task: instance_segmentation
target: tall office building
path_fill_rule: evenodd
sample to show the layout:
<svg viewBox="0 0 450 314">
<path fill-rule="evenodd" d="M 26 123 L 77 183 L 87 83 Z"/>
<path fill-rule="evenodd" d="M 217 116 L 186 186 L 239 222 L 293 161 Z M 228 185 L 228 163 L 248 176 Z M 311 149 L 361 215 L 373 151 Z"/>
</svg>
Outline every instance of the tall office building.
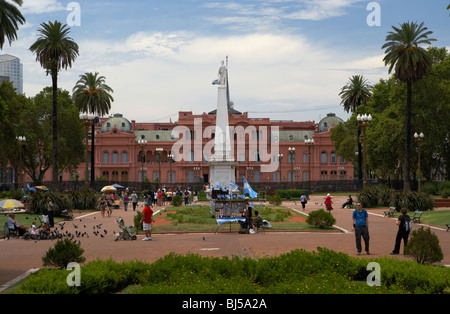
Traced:
<svg viewBox="0 0 450 314">
<path fill-rule="evenodd" d="M 7 76 L 12 83 L 16 90 L 18 94 L 23 94 L 23 64 L 20 63 L 20 59 L 14 56 L 8 54 L 0 55 L 0 76 Z"/>
</svg>

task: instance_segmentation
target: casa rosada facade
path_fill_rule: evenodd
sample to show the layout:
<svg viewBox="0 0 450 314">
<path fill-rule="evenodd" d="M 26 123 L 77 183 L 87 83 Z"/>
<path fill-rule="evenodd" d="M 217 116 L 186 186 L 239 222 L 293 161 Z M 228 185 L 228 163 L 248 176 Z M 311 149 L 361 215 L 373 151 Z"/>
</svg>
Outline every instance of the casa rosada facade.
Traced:
<svg viewBox="0 0 450 314">
<path fill-rule="evenodd" d="M 180 111 L 177 122 L 155 123 L 139 123 L 134 120 L 130 121 L 120 113 L 111 117 L 100 119 L 95 128 L 94 162 L 95 177 L 111 182 L 141 182 L 143 178 L 151 182 L 161 182 L 161 184 L 177 184 L 196 183 L 209 184 L 209 161 L 214 151 L 214 141 L 216 116 L 215 111 L 201 114 L 194 114 L 189 111 Z M 335 180 L 353 180 L 353 164 L 336 155 L 334 146 L 330 138 L 330 128 L 344 121 L 331 113 L 317 123 L 310 121 L 271 120 L 267 118 L 249 118 L 247 112 L 242 113 L 232 108 L 228 111 L 232 152 L 234 156 L 236 181 L 242 183 L 245 178 L 249 182 L 260 183 L 318 181 Z M 75 173 L 60 173 L 59 181 L 73 180 L 75 175 L 82 181 L 85 177 L 86 164 L 82 163 Z M 89 180 L 91 175 L 91 143 L 89 143 Z M 51 170 L 46 173 L 44 181 L 51 181 Z M 313 145 L 308 144 L 313 138 Z"/>
</svg>

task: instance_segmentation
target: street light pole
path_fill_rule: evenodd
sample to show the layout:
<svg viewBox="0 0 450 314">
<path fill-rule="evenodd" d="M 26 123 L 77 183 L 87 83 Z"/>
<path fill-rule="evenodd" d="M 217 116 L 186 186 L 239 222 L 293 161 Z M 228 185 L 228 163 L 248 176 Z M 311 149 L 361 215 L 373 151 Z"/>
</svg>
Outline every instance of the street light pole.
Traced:
<svg viewBox="0 0 450 314">
<path fill-rule="evenodd" d="M 138 140 L 138 145 L 140 146 L 141 166 L 141 191 L 143 190 L 144 174 L 144 166 L 145 156 L 144 147 L 146 146 L 147 142 L 147 140 L 145 140 L 141 139 L 143 140 Z"/>
<path fill-rule="evenodd" d="M 422 132 L 419 134 L 418 135 L 417 132 L 414 135 L 414 137 L 417 143 L 418 149 L 418 191 L 420 194 L 421 190 L 421 168 L 420 164 L 421 156 L 421 146 L 424 136 L 424 135 Z"/>
<path fill-rule="evenodd" d="M 314 139 L 306 139 L 305 142 L 308 148 L 308 173 L 309 189 L 309 193 L 311 193 L 311 149 L 314 144 Z"/>
<path fill-rule="evenodd" d="M 156 152 L 157 152 L 159 156 L 158 160 L 159 164 L 159 168 L 158 181 L 158 188 L 160 188 L 161 184 L 161 156 L 163 149 L 164 148 L 156 148 Z"/>
<path fill-rule="evenodd" d="M 172 187 L 173 187 L 172 184 L 174 183 L 172 170 L 172 162 L 174 162 L 174 154 L 170 153 L 168 154 L 169 166 L 169 174 L 170 172 L 169 178 L 171 186 Z"/>
<path fill-rule="evenodd" d="M 293 165 L 294 165 L 295 147 L 290 147 L 289 146 L 288 151 L 290 155 L 291 167 L 291 185 L 293 189 L 295 189 L 294 176 Z"/>
<path fill-rule="evenodd" d="M 20 170 L 19 179 L 20 189 L 22 192 L 24 180 L 24 174 L 23 159 L 24 161 L 23 154 L 23 147 L 26 143 L 26 137 L 24 136 L 18 136 L 17 138 L 20 144 L 20 159 L 19 157 L 20 163 Z"/>
<path fill-rule="evenodd" d="M 371 125 L 372 116 L 370 115 L 365 114 L 363 115 L 358 115 L 357 118 L 358 124 L 361 129 L 361 137 L 363 144 L 363 187 L 364 189 L 367 185 L 367 147 L 366 142 L 367 138 L 366 137 L 366 128 Z"/>
<path fill-rule="evenodd" d="M 281 161 L 283 158 L 283 154 L 280 154 L 279 152 L 278 157 L 279 164 L 280 170 L 280 182 L 281 180 Z"/>
</svg>

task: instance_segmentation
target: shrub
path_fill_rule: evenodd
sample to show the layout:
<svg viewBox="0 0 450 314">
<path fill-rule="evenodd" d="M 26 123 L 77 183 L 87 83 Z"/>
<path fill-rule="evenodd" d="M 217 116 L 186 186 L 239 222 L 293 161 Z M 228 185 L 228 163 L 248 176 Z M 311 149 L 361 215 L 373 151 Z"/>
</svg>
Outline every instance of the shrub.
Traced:
<svg viewBox="0 0 450 314">
<path fill-rule="evenodd" d="M 47 206 L 47 197 L 49 197 L 53 202 L 55 206 L 55 216 L 60 216 L 62 211 L 66 210 L 71 211 L 73 207 L 70 198 L 67 193 L 55 192 L 38 192 L 40 193 L 35 193 L 30 197 L 29 206 L 29 210 L 33 213 L 38 214 L 42 214 L 46 215 L 48 211 Z"/>
<path fill-rule="evenodd" d="M 439 194 L 441 194 L 443 190 L 447 190 L 450 189 L 450 181 L 447 180 L 445 181 L 440 182 L 438 186 Z"/>
<path fill-rule="evenodd" d="M 83 189 L 79 190 L 74 190 L 69 193 L 68 196 L 71 203 L 71 207 L 75 209 L 83 210 L 88 209 L 96 209 L 97 205 L 97 195 L 95 191 L 90 189 Z"/>
<path fill-rule="evenodd" d="M 358 196 L 358 200 L 362 203 L 363 207 L 374 207 L 379 205 L 395 207 L 398 211 L 401 208 L 406 208 L 413 212 L 417 210 L 422 211 L 432 210 L 435 206 L 433 199 L 426 193 L 419 193 L 412 191 L 400 191 L 389 189 L 383 186 L 371 186 L 363 189 Z"/>
<path fill-rule="evenodd" d="M 180 205 L 184 202 L 183 201 L 180 195 L 175 195 L 172 199 L 172 205 L 177 207 L 180 206 L 182 206 Z"/>
<path fill-rule="evenodd" d="M 443 259 L 443 255 L 442 250 L 439 244 L 439 240 L 437 236 L 433 233 L 432 233 L 430 228 L 421 227 L 421 228 L 412 231 L 410 241 L 409 239 L 408 243 L 405 248 L 405 254 L 413 257 L 415 261 L 421 264 L 427 264 L 441 261 Z"/>
<path fill-rule="evenodd" d="M 434 182 L 428 182 L 424 183 L 421 189 L 422 191 L 423 192 L 429 195 L 434 195 L 438 194 L 438 185 Z"/>
<path fill-rule="evenodd" d="M 311 225 L 315 225 L 321 228 L 329 227 L 335 224 L 336 220 L 331 214 L 331 213 L 327 212 L 323 209 L 319 209 L 319 210 L 311 212 L 307 219 L 306 220 L 307 223 Z"/>
<path fill-rule="evenodd" d="M 143 224 L 140 222 L 143 216 L 143 213 L 139 211 L 137 211 L 135 216 L 134 217 L 134 228 L 137 230 L 142 230 L 143 228 Z"/>
<path fill-rule="evenodd" d="M 304 194 L 309 197 L 309 193 L 305 190 L 291 189 L 287 189 L 289 190 L 275 190 L 275 194 L 280 196 L 282 200 L 283 199 L 291 200 L 294 199 L 300 199 L 301 195 Z"/>
<path fill-rule="evenodd" d="M 282 201 L 281 197 L 279 197 L 281 196 L 277 194 L 275 195 L 274 196 L 269 198 L 269 202 L 270 204 L 278 206 L 281 205 Z"/>
<path fill-rule="evenodd" d="M 441 190 L 440 194 L 442 198 L 449 198 L 450 196 L 450 188 L 446 188 L 446 189 Z"/>
<path fill-rule="evenodd" d="M 71 262 L 81 263 L 85 261 L 85 259 L 82 255 L 84 251 L 78 244 L 72 242 L 66 238 L 67 239 L 57 241 L 54 248 L 50 248 L 42 258 L 43 264 L 45 266 L 54 266 L 62 268 L 67 266 Z"/>
</svg>

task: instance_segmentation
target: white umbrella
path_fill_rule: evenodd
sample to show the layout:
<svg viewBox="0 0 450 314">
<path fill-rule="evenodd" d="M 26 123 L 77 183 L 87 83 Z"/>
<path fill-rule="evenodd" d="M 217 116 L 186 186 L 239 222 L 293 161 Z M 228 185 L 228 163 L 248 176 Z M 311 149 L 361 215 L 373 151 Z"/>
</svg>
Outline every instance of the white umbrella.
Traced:
<svg viewBox="0 0 450 314">
<path fill-rule="evenodd" d="M 108 186 L 103 187 L 101 190 L 101 192 L 113 192 L 118 190 L 113 186 L 108 185 Z"/>
</svg>

